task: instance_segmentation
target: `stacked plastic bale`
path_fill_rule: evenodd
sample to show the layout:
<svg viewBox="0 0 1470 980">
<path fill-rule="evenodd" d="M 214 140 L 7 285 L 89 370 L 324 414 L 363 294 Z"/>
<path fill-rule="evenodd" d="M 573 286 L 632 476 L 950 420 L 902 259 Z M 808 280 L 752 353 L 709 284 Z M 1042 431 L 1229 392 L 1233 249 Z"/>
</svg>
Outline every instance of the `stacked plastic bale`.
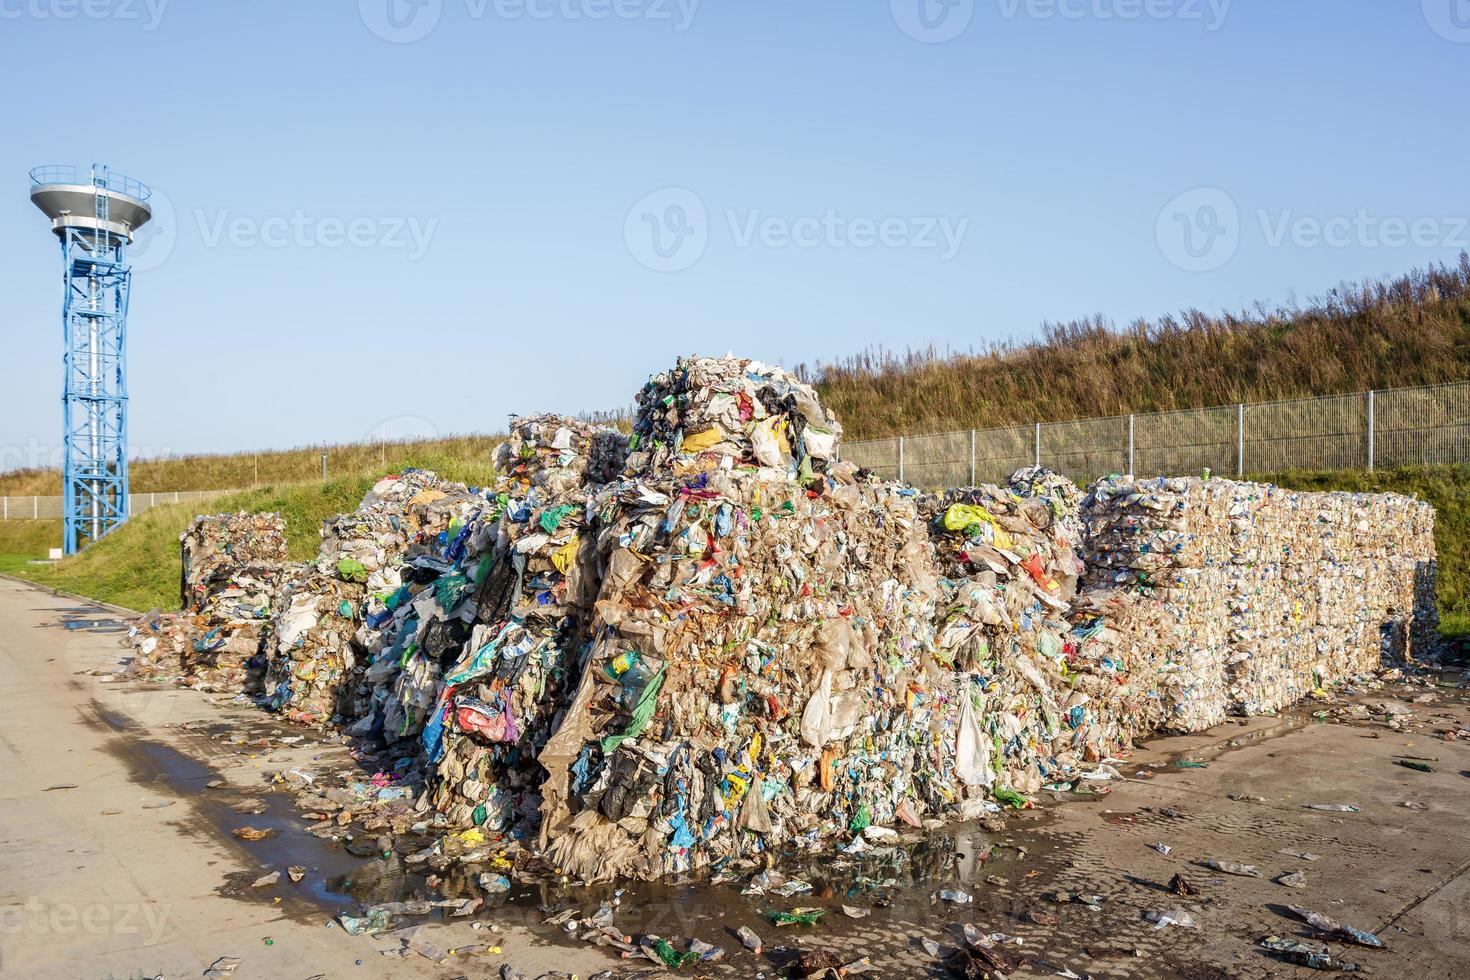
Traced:
<svg viewBox="0 0 1470 980">
<path fill-rule="evenodd" d="M 933 594 L 931 548 L 911 490 L 857 478 L 847 464 L 803 486 L 754 468 L 651 481 L 632 480 L 599 496 L 599 561 L 605 567 L 588 667 L 565 718 L 539 758 L 548 771 L 542 835 L 549 860 L 580 878 L 649 877 L 726 862 L 777 847 L 823 847 L 872 825 L 917 825 L 984 791 L 978 771 L 967 786 L 954 765 L 965 688 L 932 656 Z"/>
<path fill-rule="evenodd" d="M 1094 483 L 1081 503 L 1085 589 L 1126 592 L 1153 606 L 1152 610 L 1133 609 L 1115 621 L 1114 632 L 1131 627 L 1155 631 L 1126 637 L 1121 646 L 1133 649 L 1152 647 L 1158 675 L 1153 696 L 1162 731 L 1201 731 L 1225 721 L 1230 706 L 1225 666 L 1229 647 L 1230 511 L 1236 497 L 1226 481 L 1174 478 L 1139 481 L 1111 478 Z M 1089 600 L 1102 608 L 1111 601 L 1103 595 Z"/>
<path fill-rule="evenodd" d="M 1313 568 L 1318 629 L 1317 642 L 1325 668 L 1336 678 L 1432 654 L 1438 644 L 1438 621 L 1435 590 L 1437 569 L 1434 535 L 1435 512 L 1429 504 L 1402 495 L 1334 493 L 1315 495 L 1322 498 L 1320 562 Z"/>
<path fill-rule="evenodd" d="M 585 670 L 563 718 L 538 758 L 547 771 L 540 840 L 549 861 L 579 878 L 648 877 L 750 857 L 771 848 L 817 848 L 841 839 L 861 849 L 863 829 L 873 824 L 918 823 L 962 802 L 970 789 L 954 772 L 960 689 L 952 672 L 931 657 L 934 560 L 913 490 L 858 477 L 852 465 L 830 465 L 837 429 L 808 388 L 778 369 L 733 358 L 692 358 L 652 380 L 640 397 L 627 478 L 594 493 L 594 566 L 599 585 Z"/>
<path fill-rule="evenodd" d="M 273 626 L 274 648 L 265 679 L 271 705 L 296 720 L 316 725 L 351 722 L 366 708 L 363 680 L 369 660 L 355 638 L 368 610 L 368 596 L 392 594 L 402 584 L 399 571 L 402 556 L 418 528 L 406 516 L 415 508 L 444 496 L 446 483 L 428 471 L 411 470 L 384 478 L 373 486 L 357 509 L 324 522 L 318 556 L 293 575 L 282 590 Z"/>
<path fill-rule="evenodd" d="M 1033 794 L 1043 787 L 1068 788 L 1088 766 L 1128 751 L 1140 728 L 1140 685 L 1153 679 L 1115 651 L 1087 641 L 1096 631 L 1075 635 L 1068 615 L 1082 565 L 1075 552 L 1077 525 L 1072 508 L 1079 491 L 1055 474 L 1025 473 L 1014 485 L 1039 495 L 1020 494 L 992 486 L 956 490 L 924 502 L 940 563 L 939 598 L 940 627 L 936 655 L 970 682 L 995 790 Z"/>
<path fill-rule="evenodd" d="M 579 661 L 596 588 L 595 567 L 588 560 L 593 544 L 588 534 L 586 479 L 622 466 L 620 442 L 568 418 L 513 419 L 512 438 L 538 451 L 512 450 L 504 458 L 511 463 L 492 506 L 481 511 L 466 544 L 462 566 L 471 573 L 472 633 L 456 655 L 441 661 L 441 679 L 422 739 L 435 772 L 427 803 L 456 826 L 475 826 L 494 833 L 535 826 L 540 810 L 539 786 L 545 772 L 535 761 L 579 678 Z"/>
<path fill-rule="evenodd" d="M 240 513 L 197 516 L 181 536 L 181 613 L 146 616 L 128 632 L 135 651 L 135 669 L 142 674 L 177 677 L 188 685 L 210 690 L 240 692 L 257 686 L 260 677 L 250 664 L 260 651 L 269 626 L 273 598 L 284 575 L 286 558 L 285 523 L 279 514 Z"/>
<path fill-rule="evenodd" d="M 1129 590 L 1158 606 L 1153 617 L 1199 632 L 1200 640 L 1190 645 L 1179 629 L 1165 628 L 1159 691 L 1169 714 L 1165 729 L 1191 731 L 1212 727 L 1229 713 L 1258 714 L 1279 711 L 1325 684 L 1338 682 L 1410 656 L 1415 641 L 1432 646 L 1435 625 L 1433 509 L 1419 501 L 1392 494 L 1302 493 L 1262 484 L 1223 480 L 1165 479 L 1134 482 L 1107 480 L 1094 486 L 1084 505 L 1090 581 L 1101 588 Z M 1210 622 L 1216 615 L 1224 629 L 1223 637 Z"/>
</svg>

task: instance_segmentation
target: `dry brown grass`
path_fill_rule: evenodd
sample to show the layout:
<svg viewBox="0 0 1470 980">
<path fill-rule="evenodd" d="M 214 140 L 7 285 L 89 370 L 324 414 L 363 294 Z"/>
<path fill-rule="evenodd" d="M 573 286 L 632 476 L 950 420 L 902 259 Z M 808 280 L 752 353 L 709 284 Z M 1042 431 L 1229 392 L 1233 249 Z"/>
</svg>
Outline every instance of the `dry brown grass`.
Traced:
<svg viewBox="0 0 1470 980">
<path fill-rule="evenodd" d="M 837 412 L 848 440 L 1168 410 L 1454 381 L 1470 378 L 1470 255 L 1462 254 L 1457 265 L 1417 270 L 1395 280 L 1343 286 L 1305 305 L 1212 316 L 1197 310 L 1118 328 L 1100 316 L 1044 326 L 1040 341 L 996 345 L 978 352 L 954 355 L 931 348 L 896 354 L 878 349 L 799 371 L 817 383 L 825 402 Z"/>
</svg>

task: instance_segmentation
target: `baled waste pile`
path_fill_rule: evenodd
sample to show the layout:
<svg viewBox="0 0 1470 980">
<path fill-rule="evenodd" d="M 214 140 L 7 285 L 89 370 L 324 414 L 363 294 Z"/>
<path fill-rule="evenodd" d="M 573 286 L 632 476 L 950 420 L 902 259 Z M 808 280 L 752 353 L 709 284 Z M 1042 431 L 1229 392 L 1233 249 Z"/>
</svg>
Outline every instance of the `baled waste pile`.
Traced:
<svg viewBox="0 0 1470 980">
<path fill-rule="evenodd" d="M 1097 589 L 1129 592 L 1154 604 L 1114 603 L 1121 646 L 1154 643 L 1161 657 L 1159 695 L 1166 730 L 1196 731 L 1216 725 L 1231 713 L 1255 714 L 1279 710 L 1323 685 L 1399 662 L 1431 642 L 1435 630 L 1433 508 L 1423 502 L 1393 494 L 1301 493 L 1267 485 L 1215 479 L 1177 478 L 1134 482 L 1112 479 L 1096 483 L 1083 504 L 1089 584 Z"/>
<path fill-rule="evenodd" d="M 254 686 L 249 663 L 260 652 L 272 615 L 274 598 L 285 575 L 287 556 L 284 519 L 277 513 L 243 513 L 197 516 L 181 536 L 181 613 L 147 616 L 130 630 L 129 637 L 135 649 L 135 665 L 140 673 L 181 678 L 186 684 L 208 690 L 238 692 Z"/>
<path fill-rule="evenodd" d="M 493 506 L 482 511 L 467 542 L 463 566 L 473 570 L 473 625 L 467 644 L 441 662 L 442 677 L 422 740 L 435 772 L 429 801 L 454 824 L 499 832 L 538 820 L 543 769 L 535 762 L 580 676 L 580 661 L 597 580 L 595 564 L 589 560 L 594 543 L 589 536 L 585 481 L 622 466 L 618 443 L 569 418 L 540 416 L 512 419 L 510 449 L 500 457 L 513 463 Z M 601 453 L 596 465 L 588 466 L 588 451 Z"/>
<path fill-rule="evenodd" d="M 1074 592 L 1083 567 L 1076 555 L 1075 487 L 1048 472 L 1024 471 L 1011 483 L 1026 495 L 992 486 L 954 490 L 925 502 L 940 564 L 938 658 L 969 677 L 983 741 L 982 754 L 997 792 L 1035 793 L 1044 787 L 1070 789 L 1084 771 L 1130 750 L 1133 739 L 1145 731 L 1148 702 L 1156 681 L 1152 661 L 1138 651 L 1126 657 L 1091 641 L 1100 627 L 1094 614 L 1073 627 Z"/>
<path fill-rule="evenodd" d="M 370 611 L 369 598 L 393 595 L 401 586 L 402 556 L 431 523 L 426 509 L 451 493 L 466 494 L 464 486 L 445 482 L 428 472 L 412 470 L 380 480 L 368 493 L 357 510 L 325 522 L 318 557 L 296 570 L 281 590 L 273 626 L 273 644 L 266 682 L 271 706 L 298 721 L 318 725 L 355 720 L 366 708 L 362 681 L 369 661 L 357 635 Z"/>
<path fill-rule="evenodd" d="M 629 481 L 606 488 L 596 501 L 604 576 L 596 605 L 591 652 L 573 702 L 539 759 L 548 771 L 541 838 L 553 863 L 582 878 L 650 877 L 756 855 L 769 847 L 816 846 L 872 826 L 915 825 L 964 799 L 967 788 L 953 764 L 959 685 L 931 655 L 934 592 L 931 551 L 911 490 L 858 478 L 849 464 L 804 486 L 754 470 L 713 470 L 671 481 Z"/>
<path fill-rule="evenodd" d="M 774 851 L 886 848 L 906 833 L 1108 777 L 1136 737 L 1155 730 L 1202 730 L 1233 712 L 1268 711 L 1425 642 L 1433 633 L 1433 509 L 1405 497 L 1296 493 L 1222 480 L 1100 481 L 1082 501 L 1070 481 L 1038 467 L 1016 472 L 1007 487 L 979 486 L 930 497 L 836 461 L 840 427 L 806 384 L 755 360 L 691 357 L 649 380 L 629 438 L 557 415 L 513 419 L 495 486 L 478 491 L 413 472 L 380 482 L 355 513 L 328 523 L 319 557 L 297 572 L 275 602 L 273 700 L 295 717 L 383 740 L 393 827 L 408 821 L 411 797 L 419 826 L 456 829 L 418 858 L 440 865 L 537 846 L 548 864 L 582 880 L 663 875 L 695 868 L 750 874 Z M 510 887 L 492 861 L 491 892 Z"/>
<path fill-rule="evenodd" d="M 547 771 L 541 838 L 550 862 L 582 878 L 651 877 L 697 867 L 738 868 L 769 850 L 842 848 L 855 853 L 946 817 L 979 814 L 999 800 L 1025 806 L 1023 793 L 1070 781 L 1133 734 L 1114 732 L 1125 713 L 1091 703 L 1119 687 L 1111 676 L 1072 682 L 1082 668 L 1067 662 L 1067 597 L 1079 571 L 1065 498 L 1023 497 L 990 486 L 955 499 L 957 526 L 931 528 L 932 507 L 910 488 L 873 479 L 832 460 L 838 426 L 806 388 L 776 368 L 734 359 L 695 358 L 654 379 L 640 396 L 628 479 L 599 489 L 593 498 L 601 578 L 586 669 L 564 720 L 539 757 Z M 955 566 L 941 585 L 932 533 Z"/>
</svg>

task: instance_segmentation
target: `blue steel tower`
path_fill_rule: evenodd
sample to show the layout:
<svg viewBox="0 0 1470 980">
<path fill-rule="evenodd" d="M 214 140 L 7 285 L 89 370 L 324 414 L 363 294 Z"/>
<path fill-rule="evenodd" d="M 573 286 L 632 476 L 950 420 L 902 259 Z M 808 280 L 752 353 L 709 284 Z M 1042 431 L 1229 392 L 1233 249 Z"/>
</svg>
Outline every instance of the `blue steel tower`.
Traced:
<svg viewBox="0 0 1470 980">
<path fill-rule="evenodd" d="M 131 272 L 124 255 L 135 231 L 152 218 L 148 187 L 95 164 L 91 168 L 48 166 L 31 171 L 31 200 L 47 215 L 60 242 L 63 262 L 63 493 L 64 553 L 71 554 L 106 534 L 128 518 L 126 325 Z"/>
</svg>

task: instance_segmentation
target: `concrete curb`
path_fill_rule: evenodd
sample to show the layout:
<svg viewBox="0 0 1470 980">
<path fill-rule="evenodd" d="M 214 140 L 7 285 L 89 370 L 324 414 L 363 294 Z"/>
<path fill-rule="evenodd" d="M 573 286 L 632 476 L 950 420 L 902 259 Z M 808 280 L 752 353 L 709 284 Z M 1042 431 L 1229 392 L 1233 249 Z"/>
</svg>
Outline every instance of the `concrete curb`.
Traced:
<svg viewBox="0 0 1470 980">
<path fill-rule="evenodd" d="M 89 597 L 65 591 L 27 579 L 7 573 L 0 573 L 0 578 L 47 592 L 61 598 L 92 604 L 117 614 L 130 618 L 136 618 L 144 615 L 144 613 Z"/>
</svg>

